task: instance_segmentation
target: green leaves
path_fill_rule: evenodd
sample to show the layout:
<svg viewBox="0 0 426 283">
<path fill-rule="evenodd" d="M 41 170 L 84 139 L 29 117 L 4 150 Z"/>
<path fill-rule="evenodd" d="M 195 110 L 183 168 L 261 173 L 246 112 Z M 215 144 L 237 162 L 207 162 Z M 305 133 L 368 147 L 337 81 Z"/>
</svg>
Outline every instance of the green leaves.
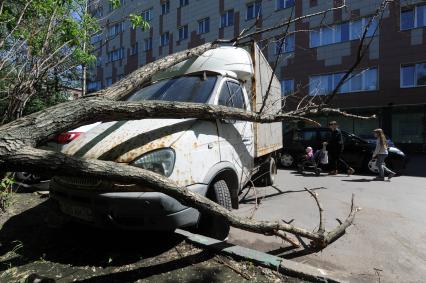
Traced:
<svg viewBox="0 0 426 283">
<path fill-rule="evenodd" d="M 111 4 L 113 9 L 116 9 L 120 7 L 121 5 L 121 4 L 120 0 L 109 0 L 110 4 Z"/>
<path fill-rule="evenodd" d="M 131 13 L 133 14 L 129 14 L 129 20 L 131 24 L 133 29 L 135 29 L 139 27 L 143 30 L 142 31 L 148 30 L 150 27 L 149 23 L 143 19 L 144 18 L 140 15 L 136 14 Z M 113 9 L 118 9 L 121 5 L 121 0 L 109 0 L 110 4 L 111 5 Z"/>
<path fill-rule="evenodd" d="M 149 23 L 143 19 L 144 18 L 140 15 L 134 14 L 130 14 L 129 17 L 129 19 L 132 25 L 132 28 L 135 29 L 138 27 L 139 27 L 143 30 L 142 31 L 148 30 L 150 27 Z"/>
<path fill-rule="evenodd" d="M 61 35 L 61 41 L 65 43 L 69 41 L 71 46 L 76 46 L 79 44 L 80 40 L 79 36 L 80 34 L 80 27 L 76 20 L 75 20 L 71 18 L 65 18 L 61 24 L 60 23 L 59 31 Z"/>
</svg>

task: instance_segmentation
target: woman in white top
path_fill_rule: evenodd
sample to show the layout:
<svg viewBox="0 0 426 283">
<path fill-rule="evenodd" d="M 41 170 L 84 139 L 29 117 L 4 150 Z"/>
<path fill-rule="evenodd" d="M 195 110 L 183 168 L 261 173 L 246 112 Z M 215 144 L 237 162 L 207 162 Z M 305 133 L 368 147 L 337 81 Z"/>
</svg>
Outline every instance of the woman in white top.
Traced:
<svg viewBox="0 0 426 283">
<path fill-rule="evenodd" d="M 379 176 L 374 179 L 383 181 L 384 179 L 384 175 L 385 171 L 388 175 L 388 179 L 390 180 L 394 175 L 395 177 L 395 173 L 388 168 L 386 166 L 384 162 L 388 154 L 388 145 L 386 139 L 386 138 L 382 129 L 378 128 L 373 131 L 374 134 L 377 139 L 376 143 L 376 147 L 374 152 L 373 155 L 373 159 L 377 159 L 377 160 L 376 164 L 379 170 Z"/>
</svg>

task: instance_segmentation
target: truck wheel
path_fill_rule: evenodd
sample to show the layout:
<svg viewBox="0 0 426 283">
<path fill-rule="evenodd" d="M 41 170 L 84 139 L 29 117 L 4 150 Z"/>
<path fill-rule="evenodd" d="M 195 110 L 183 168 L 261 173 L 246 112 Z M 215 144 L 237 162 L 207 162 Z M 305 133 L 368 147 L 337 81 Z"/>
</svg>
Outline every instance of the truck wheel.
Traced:
<svg viewBox="0 0 426 283">
<path fill-rule="evenodd" d="M 266 165 L 267 165 L 266 169 L 267 169 L 265 176 L 265 184 L 266 186 L 270 186 L 274 185 L 276 176 L 277 174 L 277 166 L 274 158 L 272 156 L 269 161 Z"/>
<path fill-rule="evenodd" d="M 224 218 L 219 216 L 213 215 L 206 213 L 201 213 L 198 225 L 198 232 L 203 235 L 221 240 L 225 240 L 228 236 L 230 228 L 229 222 Z M 222 206 L 228 210 L 232 209 L 231 197 L 227 183 L 223 180 L 218 180 L 213 183 L 207 195 L 208 198 Z"/>
<path fill-rule="evenodd" d="M 274 158 L 270 156 L 270 159 L 266 161 L 261 165 L 260 166 L 259 170 L 252 178 L 254 185 L 260 187 L 273 185 L 275 182 L 275 178 L 277 174 L 277 166 Z"/>
</svg>

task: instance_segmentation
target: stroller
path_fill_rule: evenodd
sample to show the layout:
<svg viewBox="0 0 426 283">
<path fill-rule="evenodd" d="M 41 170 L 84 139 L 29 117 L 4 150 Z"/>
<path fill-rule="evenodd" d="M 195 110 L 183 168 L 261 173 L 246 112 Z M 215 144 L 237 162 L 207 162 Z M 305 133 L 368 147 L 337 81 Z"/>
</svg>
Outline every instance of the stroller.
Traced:
<svg viewBox="0 0 426 283">
<path fill-rule="evenodd" d="M 304 172 L 305 171 L 310 170 L 314 172 L 316 176 L 320 176 L 321 172 L 322 174 L 322 169 L 320 168 L 320 164 L 328 164 L 328 153 L 326 149 L 326 145 L 324 144 L 321 150 L 317 150 L 313 155 L 313 151 L 311 147 L 307 147 L 306 149 L 306 153 L 302 158 L 298 164 L 297 166 L 298 168 L 298 173 L 303 174 Z"/>
</svg>

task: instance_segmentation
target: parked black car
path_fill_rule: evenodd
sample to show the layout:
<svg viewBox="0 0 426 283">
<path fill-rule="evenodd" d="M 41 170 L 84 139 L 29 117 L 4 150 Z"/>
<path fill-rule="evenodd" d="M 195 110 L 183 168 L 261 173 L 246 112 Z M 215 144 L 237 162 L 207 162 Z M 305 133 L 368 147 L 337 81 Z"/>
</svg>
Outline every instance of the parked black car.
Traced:
<svg viewBox="0 0 426 283">
<path fill-rule="evenodd" d="M 360 138 L 368 142 L 368 143 L 375 144 L 377 139 L 374 135 L 375 134 L 363 134 L 358 136 L 360 137 Z M 389 146 L 390 147 L 395 147 L 395 145 L 391 139 L 387 136 L 386 135 L 387 143 Z"/>
<path fill-rule="evenodd" d="M 280 164 L 284 167 L 290 167 L 294 166 L 305 152 L 306 147 L 310 146 L 315 150 L 319 150 L 322 146 L 323 142 L 328 140 L 331 133 L 330 128 L 303 128 L 298 130 L 294 129 L 284 134 L 284 146 L 280 160 Z M 344 131 L 342 131 L 344 142 L 344 151 L 342 155 L 343 159 L 352 167 L 360 171 L 360 169 L 376 173 L 377 169 L 375 162 L 371 162 L 373 152 L 375 148 L 375 144 L 371 144 L 357 136 Z M 405 154 L 402 151 L 395 147 L 389 147 L 389 154 L 385 164 L 400 174 L 402 173 L 405 167 L 407 159 Z"/>
</svg>

